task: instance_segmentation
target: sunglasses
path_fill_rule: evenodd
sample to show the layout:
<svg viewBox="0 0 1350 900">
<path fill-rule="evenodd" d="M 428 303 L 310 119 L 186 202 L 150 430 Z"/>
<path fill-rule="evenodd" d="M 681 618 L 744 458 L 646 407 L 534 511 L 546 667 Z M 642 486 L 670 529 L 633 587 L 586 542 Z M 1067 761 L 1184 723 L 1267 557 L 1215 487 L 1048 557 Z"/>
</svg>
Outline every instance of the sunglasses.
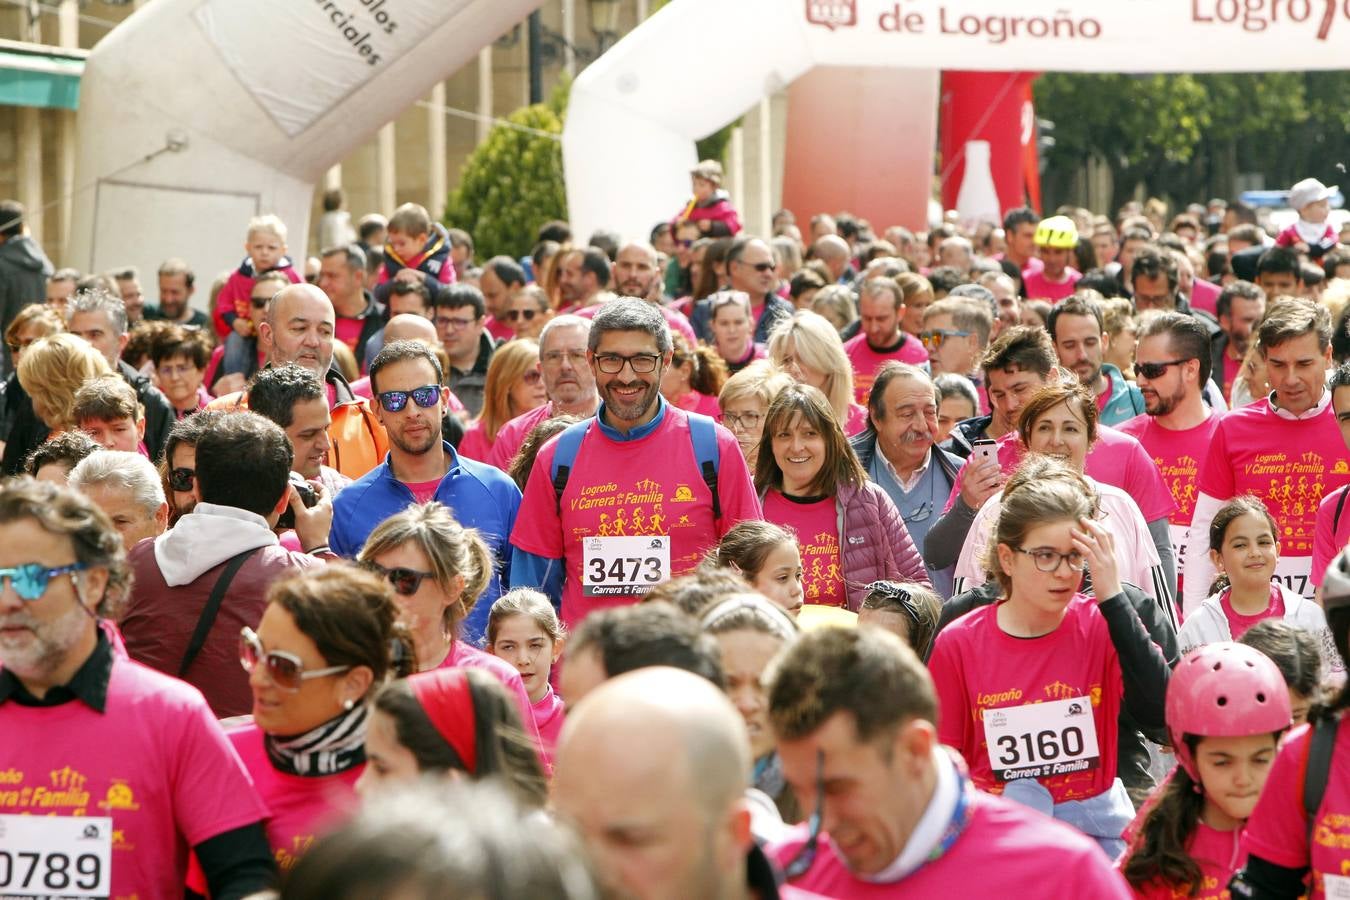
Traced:
<svg viewBox="0 0 1350 900">
<path fill-rule="evenodd" d="M 251 297 L 251 304 L 254 309 L 260 309 L 265 307 L 269 301 L 269 297 L 256 297 Z"/>
<path fill-rule="evenodd" d="M 402 411 L 407 405 L 410 397 L 417 406 L 425 409 L 433 407 L 440 401 L 440 386 L 433 384 L 416 388 L 410 391 L 390 391 L 382 392 L 377 396 L 382 407 L 386 412 L 394 413 Z"/>
<path fill-rule="evenodd" d="M 763 262 L 755 264 L 743 262 L 740 264 L 749 266 L 759 273 L 765 273 L 774 270 L 776 267 L 776 263 L 772 262 Z"/>
<path fill-rule="evenodd" d="M 1174 360 L 1170 361 L 1145 363 L 1136 361 L 1135 366 L 1136 373 L 1150 379 L 1156 379 L 1161 377 L 1166 371 L 1168 367 L 1184 364 L 1190 360 Z"/>
<path fill-rule="evenodd" d="M 524 383 L 533 385 L 539 383 L 542 378 L 542 374 L 540 370 L 536 369 L 532 369 L 524 373 L 522 377 Z"/>
<path fill-rule="evenodd" d="M 786 879 L 793 880 L 806 874 L 811 868 L 816 858 L 822 824 L 825 786 L 824 771 L 824 750 L 818 750 L 817 761 L 816 800 L 814 809 L 809 819 L 808 839 L 783 869 Z"/>
<path fill-rule="evenodd" d="M 331 666 L 306 672 L 301 658 L 283 651 L 266 651 L 256 633 L 250 627 L 244 627 L 241 631 L 239 650 L 240 663 L 244 670 L 251 675 L 260 662 L 264 665 L 269 680 L 280 689 L 294 693 L 301 689 L 305 680 L 337 674 L 352 669 L 351 665 Z"/>
<path fill-rule="evenodd" d="M 0 588 L 6 582 L 24 602 L 34 602 L 43 596 L 51 579 L 58 576 L 82 571 L 86 568 L 86 564 L 77 562 L 69 565 L 53 568 L 48 568 L 39 563 L 29 563 L 14 567 L 0 568 Z"/>
<path fill-rule="evenodd" d="M 168 482 L 171 489 L 176 492 L 185 493 L 189 492 L 193 489 L 195 478 L 195 470 L 187 467 L 178 467 L 170 470 Z"/>
<path fill-rule="evenodd" d="M 507 319 L 511 321 L 517 321 L 522 319 L 527 322 L 532 321 L 540 311 L 536 309 L 527 309 L 523 310 L 511 309 L 506 314 Z"/>
<path fill-rule="evenodd" d="M 411 596 L 417 592 L 425 578 L 434 576 L 434 573 L 403 567 L 386 568 L 372 561 L 362 561 L 359 566 L 383 578 L 387 579 L 397 594 L 404 596 Z"/>
<path fill-rule="evenodd" d="M 971 332 L 961 330 L 937 329 L 920 332 L 919 338 L 925 347 L 931 349 L 939 349 L 948 338 L 961 337 L 969 336 Z"/>
</svg>

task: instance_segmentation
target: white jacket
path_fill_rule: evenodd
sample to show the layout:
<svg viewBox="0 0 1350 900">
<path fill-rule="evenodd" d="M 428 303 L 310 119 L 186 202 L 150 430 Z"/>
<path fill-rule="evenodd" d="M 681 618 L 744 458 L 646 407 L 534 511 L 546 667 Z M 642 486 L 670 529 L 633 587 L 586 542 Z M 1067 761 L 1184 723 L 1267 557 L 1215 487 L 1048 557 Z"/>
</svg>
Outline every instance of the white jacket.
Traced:
<svg viewBox="0 0 1350 900">
<path fill-rule="evenodd" d="M 1322 659 L 1321 681 L 1326 681 L 1330 676 L 1340 680 L 1345 676 L 1345 666 L 1336 649 L 1322 609 L 1315 603 L 1280 585 L 1285 611 L 1283 617 L 1285 621 L 1314 635 L 1319 642 Z M 1230 627 L 1220 602 L 1220 594 L 1214 594 L 1205 599 L 1202 604 L 1187 616 L 1178 635 L 1178 644 L 1183 655 L 1197 647 L 1211 643 L 1233 640 Z"/>
</svg>

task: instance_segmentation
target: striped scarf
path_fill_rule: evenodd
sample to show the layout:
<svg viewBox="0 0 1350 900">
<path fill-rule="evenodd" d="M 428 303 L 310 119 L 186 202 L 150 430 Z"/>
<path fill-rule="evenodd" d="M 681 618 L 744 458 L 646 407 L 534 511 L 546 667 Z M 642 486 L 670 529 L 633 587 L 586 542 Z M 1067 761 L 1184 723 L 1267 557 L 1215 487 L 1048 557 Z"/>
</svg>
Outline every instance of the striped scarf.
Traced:
<svg viewBox="0 0 1350 900">
<path fill-rule="evenodd" d="M 308 777 L 326 776 L 346 771 L 365 762 L 366 758 L 364 744 L 367 728 L 367 706 L 362 703 L 302 735 L 291 737 L 265 736 L 264 744 L 272 765 L 281 772 Z"/>
</svg>

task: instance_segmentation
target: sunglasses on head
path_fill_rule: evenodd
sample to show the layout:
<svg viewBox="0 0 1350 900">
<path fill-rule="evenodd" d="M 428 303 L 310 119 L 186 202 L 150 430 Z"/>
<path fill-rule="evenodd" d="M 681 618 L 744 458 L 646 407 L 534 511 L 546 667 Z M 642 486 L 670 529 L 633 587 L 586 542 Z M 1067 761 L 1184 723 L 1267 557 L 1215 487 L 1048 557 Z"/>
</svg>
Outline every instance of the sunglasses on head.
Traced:
<svg viewBox="0 0 1350 900">
<path fill-rule="evenodd" d="M 391 413 L 402 411 L 407 405 L 410 397 L 417 406 L 423 408 L 430 408 L 435 406 L 440 398 L 440 386 L 433 384 L 416 388 L 409 391 L 391 391 L 381 392 L 378 396 L 381 405 L 384 410 Z"/>
<path fill-rule="evenodd" d="M 239 650 L 240 663 L 244 670 L 251 675 L 260 663 L 264 665 L 269 680 L 280 689 L 294 693 L 301 689 L 305 680 L 337 674 L 351 669 L 351 665 L 331 666 L 305 672 L 303 661 L 298 656 L 282 651 L 266 651 L 256 633 L 251 628 L 245 627 L 241 631 Z"/>
<path fill-rule="evenodd" d="M 49 568 L 40 563 L 29 563 L 14 567 L 0 568 L 0 589 L 7 582 L 19 598 L 26 602 L 36 601 L 43 596 L 51 579 L 61 575 L 74 573 L 86 569 L 86 564 L 78 562 L 61 567 Z"/>
<path fill-rule="evenodd" d="M 526 309 L 522 310 L 512 309 L 507 312 L 507 319 L 511 321 L 517 321 L 521 319 L 528 322 L 533 320 L 540 311 L 536 309 Z"/>
<path fill-rule="evenodd" d="M 169 486 L 174 491 L 182 493 L 190 492 L 193 488 L 195 479 L 195 470 L 187 467 L 177 467 L 170 470 L 169 475 Z"/>
<path fill-rule="evenodd" d="M 1168 367 L 1184 364 L 1190 360 L 1171 360 L 1173 361 L 1155 362 L 1136 362 L 1134 367 L 1137 374 L 1141 375 L 1149 379 L 1156 379 L 1162 377 Z"/>
<path fill-rule="evenodd" d="M 361 567 L 383 578 L 387 579 L 397 595 L 411 596 L 419 590 L 424 579 L 428 577 L 434 577 L 434 573 L 421 571 L 404 567 L 386 568 L 372 561 L 361 561 Z"/>
</svg>

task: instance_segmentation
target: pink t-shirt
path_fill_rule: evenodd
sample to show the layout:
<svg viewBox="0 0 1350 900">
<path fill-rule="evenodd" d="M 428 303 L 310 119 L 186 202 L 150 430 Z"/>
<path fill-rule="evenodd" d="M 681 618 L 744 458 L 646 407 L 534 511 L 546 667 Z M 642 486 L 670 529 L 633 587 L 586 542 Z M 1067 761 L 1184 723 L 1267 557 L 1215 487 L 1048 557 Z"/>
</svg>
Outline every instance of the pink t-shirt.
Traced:
<svg viewBox="0 0 1350 900">
<path fill-rule="evenodd" d="M 1222 291 L 1220 287 L 1206 280 L 1195 278 L 1192 284 L 1191 294 L 1188 299 L 1190 306 L 1194 309 L 1203 310 L 1217 317 L 1217 301 Z"/>
<path fill-rule="evenodd" d="M 977 792 L 973 794 L 971 820 L 948 851 L 897 882 L 871 882 L 852 874 L 826 834 L 822 833 L 814 863 L 792 886 L 838 900 L 893 900 L 897 898 L 960 898 L 989 895 L 1012 898 L 1047 897 L 1081 897 L 1096 900 L 1128 900 L 1130 895 L 1123 880 L 1112 869 L 1096 843 L 1079 832 L 1011 800 Z M 798 825 L 787 840 L 769 848 L 769 854 L 782 867 L 794 859 L 807 839 L 808 826 Z"/>
<path fill-rule="evenodd" d="M 1176 509 L 1176 504 L 1157 467 L 1137 439 L 1115 428 L 1099 425 L 1097 440 L 1090 449 L 1085 461 L 1085 474 L 1097 481 L 1119 487 L 1135 501 L 1146 522 L 1170 517 Z M 1012 431 L 997 440 L 997 451 L 1001 469 L 1005 475 L 1010 475 L 1021 461 L 1025 450 L 1016 431 Z M 964 470 L 964 464 L 956 479 L 943 512 L 950 510 L 960 492 Z"/>
<path fill-rule="evenodd" d="M 858 404 L 866 406 L 877 372 L 883 364 L 892 360 L 922 366 L 929 361 L 929 355 L 919 340 L 902 333 L 902 343 L 894 352 L 880 353 L 872 349 L 864 333 L 860 333 L 843 345 L 852 365 L 854 377 L 855 397 Z"/>
<path fill-rule="evenodd" d="M 1118 658 L 1105 621 L 1093 599 L 1078 593 L 1069 603 L 1058 629 L 1042 637 L 1025 639 L 1009 636 L 997 625 L 997 610 L 1005 601 L 976 609 L 939 632 L 928 666 L 939 698 L 939 741 L 958 750 L 967 761 L 974 783 L 983 790 L 1001 794 L 1005 784 L 994 776 L 983 724 L 984 711 L 1079 698 L 1090 701 L 1100 757 L 1093 769 L 1037 778 L 1057 803 L 1094 797 L 1110 789 L 1116 774 L 1119 711 L 1123 694 L 1123 682 Z"/>
<path fill-rule="evenodd" d="M 488 315 L 485 320 L 484 328 L 494 340 L 499 342 L 514 339 L 516 335 L 514 331 L 508 323 L 495 319 L 493 315 Z"/>
<path fill-rule="evenodd" d="M 867 408 L 852 402 L 848 408 L 848 413 L 844 427 L 845 436 L 852 437 L 863 432 L 867 426 Z"/>
<path fill-rule="evenodd" d="M 804 599 L 805 603 L 841 607 L 847 603 L 842 571 L 836 502 L 834 496 L 810 503 L 800 503 L 787 499 L 778 490 L 768 490 L 763 499 L 763 515 L 765 520 L 785 527 L 797 536 L 802 561 Z"/>
<path fill-rule="evenodd" d="M 1198 893 L 1190 896 L 1182 885 L 1174 886 L 1158 879 L 1149 882 L 1141 887 L 1131 887 L 1134 896 L 1140 900 L 1176 900 L 1187 897 L 1197 900 L 1230 900 L 1228 884 L 1234 874 L 1245 864 L 1247 857 L 1242 841 L 1243 829 L 1219 831 L 1201 821 L 1196 824 L 1186 848 L 1187 854 L 1200 866 L 1203 881 Z M 1129 856 L 1128 850 L 1116 863 L 1118 872 Z M 1143 810 L 1130 827 L 1142 822 Z M 1155 789 L 1155 795 L 1165 788 L 1165 784 Z"/>
<path fill-rule="evenodd" d="M 686 411 L 698 413 L 716 419 L 720 416 L 721 412 L 719 403 L 716 397 L 694 391 L 691 391 L 671 402 L 677 407 Z"/>
<path fill-rule="evenodd" d="M 554 751 L 565 719 L 565 704 L 550 686 L 544 696 L 536 703 L 532 704 L 533 722 L 538 731 L 540 739 L 540 754 L 546 771 L 552 772 Z"/>
<path fill-rule="evenodd" d="M 111 866 L 111 897 L 124 899 L 182 897 L 191 846 L 264 819 L 268 813 L 237 756 L 198 690 L 114 653 L 104 712 L 99 713 L 78 699 L 53 707 L 26 707 L 12 700 L 0 703 L 0 814 L 75 817 L 112 817 L 113 823 Z"/>
<path fill-rule="evenodd" d="M 1350 869 L 1350 728 L 1343 725 L 1337 733 L 1325 795 L 1318 809 L 1309 847 L 1308 824 L 1303 807 L 1303 772 L 1309 750 L 1310 726 L 1300 726 L 1290 733 L 1281 746 L 1255 809 L 1247 824 L 1246 849 L 1249 854 L 1286 868 L 1312 867 L 1312 887 L 1308 900 L 1322 900 L 1327 896 L 1323 883 L 1326 875 L 1341 877 Z"/>
<path fill-rule="evenodd" d="M 436 493 L 443 479 L 436 479 L 416 483 L 402 482 L 412 494 L 416 503 L 423 504 L 435 498 Z"/>
<path fill-rule="evenodd" d="M 1350 488 L 1342 487 L 1327 494 L 1319 504 L 1315 523 L 1310 580 L 1312 585 L 1320 586 L 1327 568 L 1338 552 L 1350 543 L 1350 499 L 1342 502 Z M 1337 504 L 1342 504 L 1339 521 L 1335 520 Z"/>
<path fill-rule="evenodd" d="M 254 781 L 255 787 L 270 813 L 265 828 L 280 871 L 288 871 L 309 848 L 317 837 L 340 824 L 357 806 L 355 784 L 364 769 L 364 763 L 338 774 L 314 777 L 294 775 L 277 770 L 269 760 L 264 744 L 264 735 L 256 725 L 250 724 L 229 733 L 229 738 Z"/>
<path fill-rule="evenodd" d="M 1276 414 L 1266 399 L 1226 414 L 1215 431 L 1199 477 L 1199 492 L 1222 501 L 1249 492 L 1262 500 L 1280 527 L 1280 561 L 1277 574 L 1289 588 L 1306 595 L 1306 576 L 1310 572 L 1317 512 L 1323 496 L 1350 483 L 1350 460 L 1331 404 L 1310 419 L 1292 420 Z"/>
<path fill-rule="evenodd" d="M 534 740 L 536 747 L 540 747 L 539 733 L 535 726 L 533 710 L 518 671 L 502 659 L 459 640 L 455 640 L 448 655 L 438 668 L 475 668 L 488 672 L 500 681 L 515 701 L 525 732 Z"/>
<path fill-rule="evenodd" d="M 497 467 L 503 471 L 507 470 L 528 434 L 541 422 L 553 416 L 555 408 L 551 400 L 541 406 L 526 412 L 510 420 L 500 428 L 485 461 Z"/>
<path fill-rule="evenodd" d="M 485 433 L 483 419 L 477 419 L 468 426 L 462 439 L 456 450 L 462 456 L 482 462 L 486 462 L 491 450 L 491 443 Z"/>
<path fill-rule="evenodd" d="M 1224 590 L 1218 600 L 1228 623 L 1232 641 L 1238 641 L 1246 631 L 1263 620 L 1270 618 L 1284 618 L 1285 610 L 1282 592 L 1277 585 L 1272 584 L 1269 593 L 1269 603 L 1265 609 L 1253 615 L 1240 614 L 1231 606 L 1231 590 Z"/>
<path fill-rule="evenodd" d="M 364 320 L 360 318 L 352 318 L 338 315 L 335 320 L 334 336 L 355 353 L 357 349 L 357 344 L 364 325 Z"/>
<path fill-rule="evenodd" d="M 719 460 L 718 480 L 722 518 L 714 522 L 710 494 L 696 462 L 686 413 L 666 404 L 661 422 L 644 437 L 623 441 L 612 439 L 593 419 L 579 449 L 558 512 L 551 474 L 557 438 L 546 444 L 537 457 L 521 503 L 511 541 L 514 547 L 539 556 L 566 561 L 561 616 L 569 629 L 595 609 L 626 605 L 638 599 L 636 594 L 582 596 L 583 537 L 670 535 L 671 576 L 681 575 L 696 567 L 706 553 L 736 522 L 760 518 L 760 508 L 736 440 L 723 426 L 716 426 Z"/>
<path fill-rule="evenodd" d="M 1023 270 L 1024 298 L 1031 300 L 1047 300 L 1053 304 L 1071 295 L 1082 275 L 1075 268 L 1067 267 L 1064 274 L 1064 280 L 1059 282 L 1049 281 L 1042 271 L 1033 272 L 1028 269 Z"/>
<path fill-rule="evenodd" d="M 1223 378 L 1222 391 L 1223 396 L 1231 405 L 1233 393 L 1233 385 L 1240 373 L 1242 362 L 1241 360 L 1231 358 L 1226 351 L 1222 356 L 1223 365 L 1222 380 Z"/>
</svg>

